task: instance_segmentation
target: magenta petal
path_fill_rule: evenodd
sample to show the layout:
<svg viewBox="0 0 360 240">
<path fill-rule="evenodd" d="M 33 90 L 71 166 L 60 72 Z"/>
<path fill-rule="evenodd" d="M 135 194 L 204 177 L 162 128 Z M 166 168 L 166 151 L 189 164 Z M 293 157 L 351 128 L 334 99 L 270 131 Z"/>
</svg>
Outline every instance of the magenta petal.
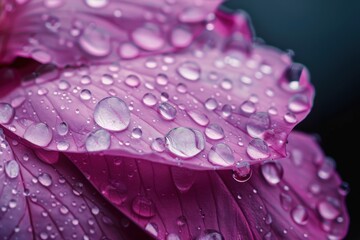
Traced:
<svg viewBox="0 0 360 240">
<path fill-rule="evenodd" d="M 137 0 L 125 1 L 104 0 L 100 1 L 84 0 L 80 1 L 62 0 L 53 1 L 51 0 L 9 1 L 4 2 L 0 9 L 0 63 L 10 62 L 17 56 L 32 58 L 42 63 L 52 62 L 60 66 L 78 63 L 95 62 L 110 62 L 120 59 L 128 59 L 157 52 L 169 52 L 186 47 L 191 44 L 193 38 L 203 31 L 205 23 L 221 0 L 207 0 L 193 1 L 189 0 L 173 1 L 156 0 L 148 1 Z"/>
<path fill-rule="evenodd" d="M 5 137 L 0 128 L 0 177 L 1 181 L 0 192 L 0 235 L 2 239 L 120 239 L 133 239 L 142 235 L 136 236 L 136 228 L 132 234 L 127 221 L 121 214 L 113 214 L 111 205 L 107 204 L 104 200 L 87 182 L 69 161 L 64 158 L 54 165 L 45 164 L 37 158 L 33 151 L 15 140 Z"/>
<path fill-rule="evenodd" d="M 327 166 L 328 161 L 312 138 L 299 133 L 290 134 L 288 149 L 290 157 L 277 161 L 268 161 L 262 164 L 252 166 L 252 175 L 248 181 L 238 175 L 234 176 L 232 171 L 204 171 L 200 172 L 127 158 L 110 157 L 95 155 L 84 156 L 80 154 L 71 156 L 75 163 L 89 178 L 96 188 L 119 209 L 140 226 L 159 239 L 164 239 L 168 236 L 176 236 L 182 239 L 197 239 L 201 236 L 213 237 L 218 239 L 341 239 L 346 235 L 349 221 L 344 201 L 345 191 L 341 187 L 341 180 L 333 168 Z"/>
</svg>

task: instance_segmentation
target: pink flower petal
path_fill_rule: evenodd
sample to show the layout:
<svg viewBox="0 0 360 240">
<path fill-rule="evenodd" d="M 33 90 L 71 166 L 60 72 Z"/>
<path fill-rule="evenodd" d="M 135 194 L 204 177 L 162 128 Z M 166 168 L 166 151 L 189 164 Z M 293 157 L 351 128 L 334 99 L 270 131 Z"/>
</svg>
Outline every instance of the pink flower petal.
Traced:
<svg viewBox="0 0 360 240">
<path fill-rule="evenodd" d="M 76 1 L 64 0 L 46 0 L 12 1 L 8 0 L 4 2 L 0 10 L 0 62 L 10 62 L 17 56 L 32 58 L 42 63 L 52 62 L 60 66 L 85 62 L 109 62 L 124 59 L 134 58 L 140 55 L 147 55 L 158 52 L 169 52 L 186 47 L 191 44 L 193 38 L 203 31 L 205 23 L 212 16 L 211 12 L 216 8 L 221 0 L 206 0 L 192 1 L 188 0 L 174 1 L 155 0 L 149 1 L 136 0 L 126 1 L 103 0 L 99 1 L 89 0 Z"/>
<path fill-rule="evenodd" d="M 292 133 L 289 138 L 289 157 L 278 161 L 268 161 L 264 163 L 252 166 L 252 176 L 247 181 L 245 176 L 234 175 L 233 171 L 194 171 L 182 168 L 167 166 L 129 158 L 76 154 L 70 156 L 74 162 L 85 174 L 99 191 L 119 209 L 140 226 L 158 239 L 166 239 L 167 235 L 177 239 L 216 239 L 342 239 L 347 231 L 349 220 L 344 201 L 345 192 L 341 187 L 341 180 L 315 142 L 311 137 L 298 133 Z"/>
<path fill-rule="evenodd" d="M 111 206 L 94 190 L 69 161 L 64 157 L 55 165 L 47 165 L 40 161 L 32 150 L 15 140 L 5 136 L 0 128 L 0 177 L 1 181 L 0 190 L 0 236 L 4 239 L 96 239 L 105 238 L 109 239 L 144 239 L 144 235 L 132 225 L 128 226 L 129 221 L 119 213 L 114 214 Z"/>
</svg>

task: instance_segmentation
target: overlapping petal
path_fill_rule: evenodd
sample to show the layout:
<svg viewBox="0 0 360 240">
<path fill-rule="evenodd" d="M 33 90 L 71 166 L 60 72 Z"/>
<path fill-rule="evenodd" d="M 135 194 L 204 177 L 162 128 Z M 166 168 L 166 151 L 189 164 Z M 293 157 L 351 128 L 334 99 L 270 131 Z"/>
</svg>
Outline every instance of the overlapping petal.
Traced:
<svg viewBox="0 0 360 240">
<path fill-rule="evenodd" d="M 195 1 L 183 0 L 179 1 L 159 0 L 146 1 L 138 0 L 125 1 L 101 0 L 86 0 L 82 1 L 60 0 L 30 0 L 22 1 L 8 0 L 2 2 L 0 22 L 0 63 L 10 62 L 17 56 L 32 58 L 42 63 L 52 62 L 60 66 L 89 62 L 108 62 L 161 52 L 171 52 L 188 46 L 197 35 L 204 30 L 205 23 L 213 17 L 213 12 L 221 0 L 203 0 Z"/>
<path fill-rule="evenodd" d="M 114 214 L 111 210 L 111 206 L 89 185 L 68 159 L 64 158 L 54 165 L 48 165 L 40 160 L 36 152 L 26 147 L 16 140 L 6 137 L 0 128 L 0 177 L 1 181 L 0 192 L 0 233 L 1 239 L 118 239 L 132 239 L 145 237 L 131 223 L 119 213 Z M 54 158 L 59 157 L 58 153 L 45 155 Z"/>
<path fill-rule="evenodd" d="M 130 218 L 158 239 L 164 239 L 172 237 L 176 239 L 341 239 L 345 236 L 349 221 L 344 201 L 345 190 L 341 186 L 342 182 L 327 158 L 323 154 L 313 138 L 299 133 L 292 133 L 289 138 L 288 152 L 289 156 L 278 161 L 268 161 L 264 163 L 252 166 L 252 176 L 246 181 L 245 175 L 241 177 L 229 170 L 219 171 L 192 171 L 187 169 L 156 164 L 136 159 L 82 154 L 70 156 L 74 162 L 86 175 L 99 191 Z"/>
</svg>

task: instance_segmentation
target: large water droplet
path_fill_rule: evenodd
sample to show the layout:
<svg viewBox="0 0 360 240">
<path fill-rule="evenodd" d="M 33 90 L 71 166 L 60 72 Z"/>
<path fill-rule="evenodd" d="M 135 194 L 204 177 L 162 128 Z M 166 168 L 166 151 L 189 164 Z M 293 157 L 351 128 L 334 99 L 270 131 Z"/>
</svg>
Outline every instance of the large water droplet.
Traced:
<svg viewBox="0 0 360 240">
<path fill-rule="evenodd" d="M 177 110 L 170 104 L 166 102 L 164 102 L 159 105 L 159 112 L 163 119 L 167 120 L 171 120 L 175 119 L 177 112 Z"/>
<path fill-rule="evenodd" d="M 304 225 L 307 224 L 308 220 L 308 213 L 305 207 L 301 205 L 297 205 L 291 212 L 291 216 L 294 222 L 300 225 Z"/>
<path fill-rule="evenodd" d="M 103 99 L 99 102 L 95 108 L 94 113 L 94 119 L 97 124 L 101 127 L 108 130 L 113 131 L 121 131 L 125 130 L 128 126 L 130 122 L 130 112 L 126 103 L 122 100 L 116 97 L 108 97 Z"/>
<path fill-rule="evenodd" d="M 99 129 L 89 135 L 86 140 L 85 145 L 86 150 L 90 152 L 107 150 L 110 146 L 111 142 L 110 135 L 110 133 L 105 130 L 101 129 Z"/>
<path fill-rule="evenodd" d="M 24 134 L 24 138 L 30 142 L 38 146 L 45 147 L 49 145 L 52 140 L 53 135 L 51 130 L 46 123 L 37 123 L 31 125 L 26 129 Z"/>
<path fill-rule="evenodd" d="M 246 128 L 249 135 L 255 138 L 263 138 L 263 136 L 264 132 L 270 128 L 270 118 L 268 113 L 264 112 L 258 112 L 251 115 L 248 121 Z"/>
<path fill-rule="evenodd" d="M 5 163 L 5 172 L 8 177 L 12 179 L 17 177 L 19 174 L 20 169 L 18 163 L 14 160 L 10 160 Z"/>
<path fill-rule="evenodd" d="M 13 108 L 10 104 L 6 103 L 0 103 L 0 124 L 8 124 L 13 119 L 15 112 Z"/>
<path fill-rule="evenodd" d="M 281 180 L 283 176 L 283 169 L 280 163 L 279 163 L 275 161 L 268 161 L 270 162 L 266 162 L 261 165 L 261 171 L 262 175 L 268 183 L 274 185 L 278 184 Z"/>
<path fill-rule="evenodd" d="M 132 37 L 134 41 L 135 44 L 139 47 L 145 50 L 152 51 L 160 49 L 165 43 L 165 41 L 159 29 L 156 25 L 152 25 L 148 24 L 148 25 L 135 29 L 136 30 L 132 32 Z"/>
<path fill-rule="evenodd" d="M 98 28 L 95 25 L 91 24 L 90 25 L 86 27 L 83 33 L 80 37 L 79 39 L 79 43 L 83 50 L 87 53 L 96 57 L 102 57 L 106 56 L 110 53 L 111 49 L 110 39 L 109 35 L 102 30 Z"/>
<path fill-rule="evenodd" d="M 205 126 L 209 124 L 209 118 L 203 113 L 197 110 L 191 110 L 187 112 L 188 114 L 194 122 L 201 126 Z"/>
<path fill-rule="evenodd" d="M 195 171 L 189 169 L 176 167 L 171 167 L 172 177 L 176 186 L 178 190 L 182 192 L 186 192 L 191 188 L 195 181 L 196 177 L 196 172 L 193 172 Z"/>
<path fill-rule="evenodd" d="M 41 173 L 40 175 L 39 173 L 38 179 L 41 185 L 46 186 L 44 187 L 49 187 L 52 183 L 52 178 L 49 174 L 45 173 Z"/>
<path fill-rule="evenodd" d="M 310 107 L 309 101 L 307 96 L 305 95 L 299 94 L 295 94 L 289 101 L 288 106 L 289 110 L 295 113 L 298 113 L 303 112 L 309 109 Z"/>
<path fill-rule="evenodd" d="M 220 125 L 216 124 L 210 124 L 206 127 L 205 131 L 205 135 L 210 139 L 215 140 L 219 140 L 225 137 L 224 132 L 224 131 L 222 127 Z"/>
<path fill-rule="evenodd" d="M 144 196 L 136 196 L 132 202 L 132 210 L 138 215 L 142 217 L 146 217 L 147 218 L 151 217 L 155 215 L 155 207 L 152 201 L 146 197 Z"/>
<path fill-rule="evenodd" d="M 190 158 L 195 156 L 205 149 L 205 141 L 204 137 L 200 131 L 185 127 L 179 127 L 173 129 L 165 136 L 166 142 L 166 146 L 169 150 L 169 151 L 178 156 L 182 158 Z"/>
<path fill-rule="evenodd" d="M 261 139 L 255 138 L 257 139 L 253 139 L 249 144 L 247 148 L 247 153 L 250 157 L 251 158 L 255 160 L 259 160 L 268 158 L 270 155 L 268 146 L 266 142 Z"/>
<path fill-rule="evenodd" d="M 196 81 L 200 79 L 201 71 L 200 67 L 197 63 L 190 61 L 189 61 L 182 63 L 177 69 L 177 73 L 185 79 L 191 81 Z"/>
<path fill-rule="evenodd" d="M 234 157 L 232 149 L 227 145 L 223 143 L 219 143 L 211 147 L 211 148 L 208 154 L 208 159 L 212 164 L 222 166 L 230 166 L 234 164 Z"/>
<path fill-rule="evenodd" d="M 86 3 L 89 7 L 94 8 L 100 8 L 104 7 L 108 4 L 108 0 L 85 0 Z"/>
</svg>

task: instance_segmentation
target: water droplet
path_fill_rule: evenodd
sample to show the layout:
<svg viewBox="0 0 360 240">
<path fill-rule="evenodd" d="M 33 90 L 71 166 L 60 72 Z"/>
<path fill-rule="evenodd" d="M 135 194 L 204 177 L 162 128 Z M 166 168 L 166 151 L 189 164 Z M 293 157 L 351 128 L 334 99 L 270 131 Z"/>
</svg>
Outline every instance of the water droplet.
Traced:
<svg viewBox="0 0 360 240">
<path fill-rule="evenodd" d="M 171 167 L 172 177 L 176 186 L 178 190 L 182 192 L 186 192 L 190 190 L 196 179 L 196 172 L 193 172 L 195 171 L 189 169 L 176 167 Z"/>
<path fill-rule="evenodd" d="M 181 240 L 181 239 L 178 235 L 174 233 L 169 233 L 171 234 L 167 235 L 166 240 Z"/>
<path fill-rule="evenodd" d="M 337 218 L 339 216 L 340 212 L 339 208 L 338 207 L 339 203 L 336 199 L 332 198 L 329 197 L 328 199 L 324 200 L 322 200 L 319 202 L 317 207 L 318 211 L 323 218 L 329 220 L 333 220 Z"/>
<path fill-rule="evenodd" d="M 92 81 L 90 76 L 86 75 L 84 76 L 82 76 L 80 82 L 82 83 L 80 84 L 87 85 L 91 83 L 91 81 Z"/>
<path fill-rule="evenodd" d="M 193 23 L 200 22 L 205 20 L 207 15 L 203 8 L 199 7 L 196 7 L 192 6 L 194 7 L 189 7 L 184 9 L 179 15 L 179 20 L 184 23 Z"/>
<path fill-rule="evenodd" d="M 210 124 L 206 127 L 205 131 L 205 135 L 210 139 L 215 140 L 219 140 L 225 137 L 224 132 L 224 131 L 222 127 L 220 125 L 216 124 Z"/>
<path fill-rule="evenodd" d="M 151 217 L 155 215 L 155 207 L 152 201 L 146 197 L 144 196 L 136 196 L 132 202 L 132 210 L 138 215 L 142 217 L 146 217 L 147 218 Z"/>
<path fill-rule="evenodd" d="M 24 138 L 35 145 L 42 147 L 45 147 L 49 145 L 52 140 L 53 136 L 52 131 L 45 123 L 38 123 L 30 125 L 27 129 L 26 129 L 24 134 Z"/>
<path fill-rule="evenodd" d="M 5 163 L 5 172 L 8 177 L 12 179 L 16 178 L 19 174 L 20 169 L 18 163 L 14 160 L 10 160 Z"/>
<path fill-rule="evenodd" d="M 247 153 L 250 157 L 251 158 L 255 160 L 259 160 L 268 158 L 270 155 L 268 146 L 266 142 L 261 139 L 256 138 L 256 139 L 251 140 L 247 148 Z"/>
<path fill-rule="evenodd" d="M 158 27 L 155 25 L 148 24 L 148 25 L 135 29 L 136 30 L 132 32 L 132 38 L 137 46 L 145 50 L 152 51 L 162 48 L 165 43 L 165 41 Z"/>
<path fill-rule="evenodd" d="M 212 111 L 216 109 L 218 105 L 218 101 L 217 103 L 216 99 L 212 98 L 208 98 L 205 102 L 204 105 L 207 110 Z"/>
<path fill-rule="evenodd" d="M 154 223 L 147 223 L 145 227 L 145 230 L 151 234 L 152 236 L 157 237 L 158 235 L 158 226 Z"/>
<path fill-rule="evenodd" d="M 160 73 L 162 74 L 158 74 L 156 77 L 156 82 L 158 85 L 165 86 L 167 85 L 169 80 L 167 75 Z"/>
<path fill-rule="evenodd" d="M 289 211 L 291 208 L 292 204 L 292 200 L 291 196 L 286 193 L 281 193 L 280 196 L 280 202 L 282 207 L 285 211 Z"/>
<path fill-rule="evenodd" d="M 329 158 L 325 158 L 321 166 L 319 167 L 317 175 L 318 175 L 318 177 L 324 180 L 330 179 L 330 178 L 333 174 L 335 170 L 335 161 L 333 159 Z"/>
<path fill-rule="evenodd" d="M 246 76 L 242 76 L 240 79 L 242 83 L 246 84 L 247 85 L 253 84 L 252 83 L 252 79 L 251 78 Z"/>
<path fill-rule="evenodd" d="M 114 185 L 112 185 L 106 184 L 101 187 L 101 193 L 114 204 L 119 206 L 125 202 L 128 196 L 128 189 L 126 185 L 122 182 L 115 182 Z"/>
<path fill-rule="evenodd" d="M 143 99 L 142 100 L 145 105 L 151 107 L 156 105 L 157 101 L 157 100 L 156 96 L 151 93 L 146 93 L 143 97 Z"/>
<path fill-rule="evenodd" d="M 57 143 L 57 149 L 60 151 L 65 151 L 69 149 L 70 145 L 69 143 L 64 141 L 61 141 Z"/>
<path fill-rule="evenodd" d="M 177 84 L 176 88 L 177 92 L 182 93 L 183 93 L 183 94 L 187 92 L 187 87 L 184 83 L 181 83 Z"/>
<path fill-rule="evenodd" d="M 179 127 L 173 129 L 165 136 L 166 142 L 166 146 L 169 150 L 169 151 L 178 156 L 182 158 L 190 158 L 195 156 L 205 149 L 205 141 L 204 137 L 200 131 L 185 127 Z"/>
<path fill-rule="evenodd" d="M 83 33 L 80 37 L 79 39 L 79 43 L 83 50 L 87 53 L 93 56 L 98 57 L 102 57 L 106 56 L 110 53 L 111 49 L 111 47 L 110 38 L 108 34 L 101 29 L 97 28 L 94 24 L 89 24 L 85 29 Z"/>
<path fill-rule="evenodd" d="M 223 143 L 219 143 L 211 147 L 211 148 L 208 154 L 208 159 L 212 164 L 222 166 L 230 166 L 234 164 L 234 157 L 232 149 L 227 145 Z"/>
<path fill-rule="evenodd" d="M 193 39 L 193 37 L 192 33 L 187 30 L 186 28 L 182 27 L 178 27 L 174 29 L 173 30 L 171 34 L 171 41 L 172 45 L 179 48 L 183 48 L 189 46 L 191 43 Z"/>
<path fill-rule="evenodd" d="M 160 138 L 157 138 L 152 142 L 151 147 L 152 149 L 157 152 L 161 152 L 165 151 L 165 143 L 164 139 Z"/>
<path fill-rule="evenodd" d="M 136 75 L 131 74 L 127 76 L 125 80 L 125 83 L 127 86 L 135 88 L 139 86 L 141 82 L 139 77 Z"/>
<path fill-rule="evenodd" d="M 225 104 L 225 106 L 224 104 L 221 110 L 222 116 L 225 118 L 229 117 L 232 113 L 232 108 L 229 104 Z"/>
<path fill-rule="evenodd" d="M 64 80 L 60 80 L 58 84 L 58 87 L 59 89 L 64 91 L 69 89 L 70 87 L 70 85 L 68 81 Z"/>
<path fill-rule="evenodd" d="M 51 55 L 48 53 L 42 50 L 35 50 L 31 52 L 31 57 L 37 61 L 43 64 L 49 63 L 52 59 Z"/>
<path fill-rule="evenodd" d="M 16 200 L 15 199 L 11 199 L 9 202 L 9 208 L 12 209 L 16 208 L 17 204 Z"/>
<path fill-rule="evenodd" d="M 136 129 L 135 127 L 132 131 L 132 137 L 136 139 L 138 139 L 142 137 L 142 130 L 141 129 L 136 127 Z"/>
<path fill-rule="evenodd" d="M 65 136 L 68 132 L 68 127 L 67 123 L 63 122 L 61 122 L 57 127 L 57 131 L 60 136 Z"/>
<path fill-rule="evenodd" d="M 240 107 L 241 112 L 242 112 L 246 114 L 251 114 L 255 112 L 256 108 L 255 109 L 255 104 L 253 102 L 249 101 L 246 101 L 242 103 Z"/>
<path fill-rule="evenodd" d="M 126 103 L 122 100 L 116 97 L 108 97 L 103 99 L 99 102 L 95 108 L 94 113 L 94 119 L 97 124 L 101 127 L 108 130 L 113 131 L 122 131 L 126 129 L 130 123 L 130 112 Z"/>
<path fill-rule="evenodd" d="M 310 107 L 309 101 L 307 96 L 302 94 L 295 94 L 289 101 L 288 106 L 289 110 L 295 113 L 298 113 L 303 112 L 309 109 Z"/>
<path fill-rule="evenodd" d="M 227 90 L 231 90 L 233 87 L 233 82 L 229 79 L 225 78 L 225 80 L 224 78 L 220 85 L 222 89 Z"/>
<path fill-rule="evenodd" d="M 108 3 L 108 0 L 85 0 L 86 3 L 89 7 L 94 8 L 101 8 L 105 7 Z"/>
<path fill-rule="evenodd" d="M 267 112 L 258 112 L 251 115 L 248 121 L 246 128 L 249 135 L 255 138 L 263 138 L 263 136 L 264 132 L 270 128 L 270 118 Z"/>
<path fill-rule="evenodd" d="M 102 84 L 107 85 L 112 85 L 114 82 L 114 78 L 109 74 L 103 74 L 101 78 L 101 80 Z"/>
<path fill-rule="evenodd" d="M 91 99 L 92 94 L 90 90 L 86 89 L 83 89 L 80 94 L 80 97 L 81 99 L 86 101 Z"/>
<path fill-rule="evenodd" d="M 297 120 L 296 116 L 292 113 L 291 112 L 287 112 L 284 116 L 285 123 L 286 122 L 290 124 L 293 124 L 297 122 Z"/>
<path fill-rule="evenodd" d="M 100 129 L 93 132 L 87 137 L 85 145 L 86 150 L 90 152 L 107 150 L 110 146 L 111 142 L 110 135 L 110 133 L 105 130 L 101 129 Z"/>
<path fill-rule="evenodd" d="M 191 81 L 196 81 L 200 79 L 201 71 L 200 67 L 197 63 L 190 61 L 189 61 L 182 63 L 177 69 L 177 73 L 185 79 Z"/>
<path fill-rule="evenodd" d="M 0 103 L 0 124 L 7 124 L 11 122 L 15 114 L 15 112 L 13 108 L 10 104 L 4 103 Z"/>
<path fill-rule="evenodd" d="M 302 75 L 306 74 L 303 65 L 297 63 L 293 63 L 286 71 L 284 80 L 280 82 L 281 86 L 285 91 L 292 92 L 297 92 L 302 90 L 303 89 L 303 85 L 302 87 L 300 81 Z"/>
<path fill-rule="evenodd" d="M 171 120 L 175 119 L 177 112 L 177 110 L 170 104 L 166 102 L 164 102 L 159 105 L 159 112 L 163 119 L 167 120 Z"/>
<path fill-rule="evenodd" d="M 39 180 L 40 184 L 46 187 L 49 187 L 52 183 L 52 178 L 49 174 L 45 173 L 40 173 L 38 177 L 38 182 Z"/>
<path fill-rule="evenodd" d="M 294 222 L 300 225 L 304 225 L 307 224 L 309 216 L 308 217 L 308 213 L 305 207 L 301 205 L 297 205 L 291 212 L 291 216 Z"/>
<path fill-rule="evenodd" d="M 209 123 L 209 118 L 204 114 L 199 111 L 195 110 L 191 110 L 187 112 L 188 114 L 194 122 L 201 126 L 207 126 Z"/>
<path fill-rule="evenodd" d="M 197 240 L 225 240 L 225 239 L 220 232 L 218 232 L 214 230 L 205 230 L 203 234 L 198 237 Z"/>
<path fill-rule="evenodd" d="M 249 180 L 251 178 L 252 174 L 252 170 L 250 165 L 249 162 L 237 162 L 236 165 L 236 170 L 234 170 L 233 175 L 234 180 L 238 182 L 245 182 Z"/>
<path fill-rule="evenodd" d="M 278 184 L 281 180 L 283 176 L 283 169 L 280 163 L 279 163 L 275 161 L 270 161 L 263 163 L 261 166 L 261 171 L 262 175 L 266 181 L 270 184 L 274 185 Z"/>
<path fill-rule="evenodd" d="M 123 43 L 119 48 L 118 53 L 120 56 L 121 57 L 125 59 L 132 59 L 138 56 L 140 52 L 138 48 L 134 45 L 131 43 Z"/>
</svg>

